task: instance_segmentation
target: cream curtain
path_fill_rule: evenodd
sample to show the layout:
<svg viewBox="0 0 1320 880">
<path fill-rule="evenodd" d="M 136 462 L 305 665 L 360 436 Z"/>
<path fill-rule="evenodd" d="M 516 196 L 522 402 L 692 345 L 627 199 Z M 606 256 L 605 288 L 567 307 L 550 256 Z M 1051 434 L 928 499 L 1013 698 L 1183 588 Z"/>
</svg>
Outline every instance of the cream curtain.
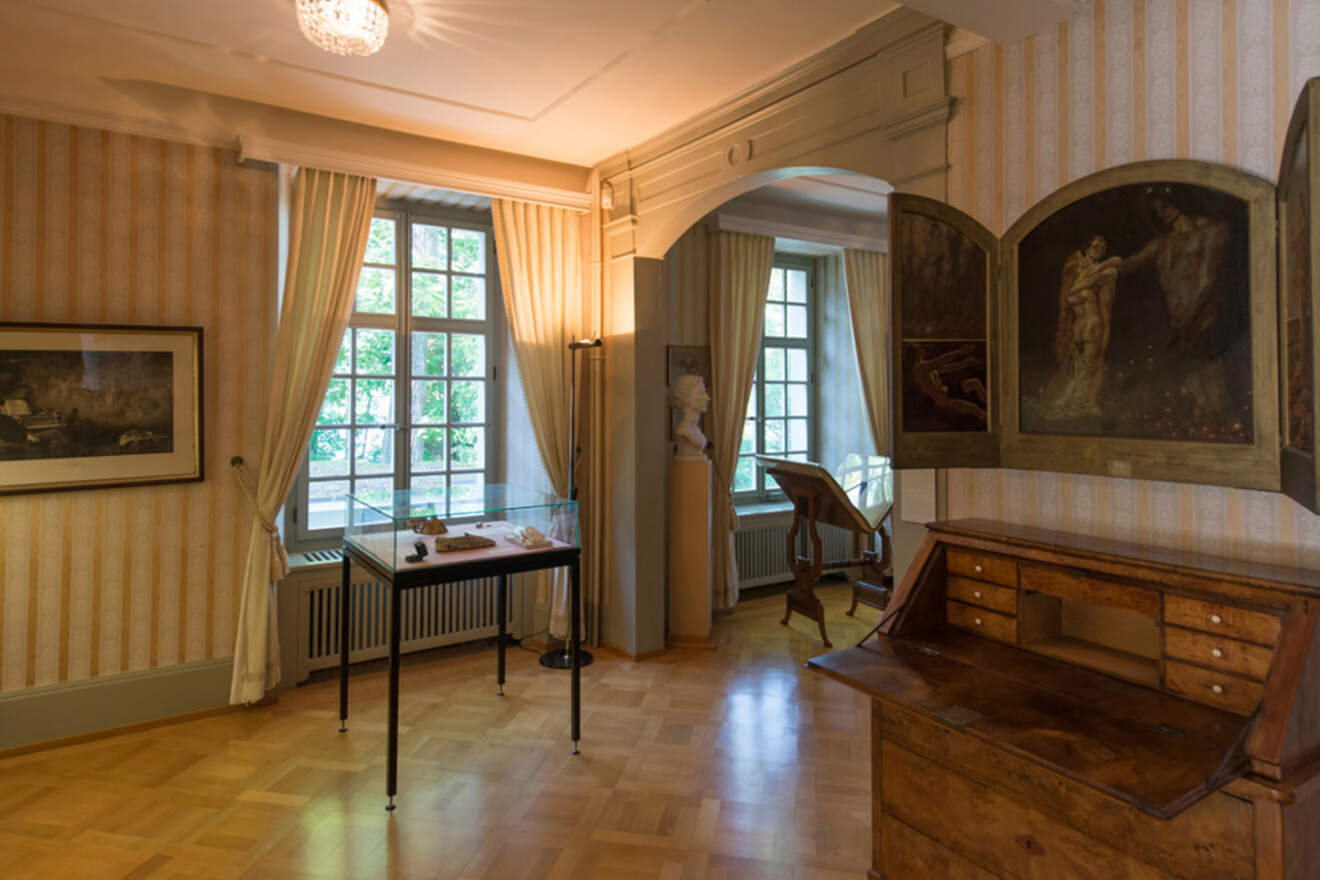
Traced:
<svg viewBox="0 0 1320 880">
<path fill-rule="evenodd" d="M 737 602 L 739 577 L 732 541 L 739 522 L 734 508 L 732 488 L 748 398 L 751 391 L 763 329 L 765 300 L 774 258 L 774 241 L 772 237 L 714 230 L 710 234 L 709 263 L 710 280 L 709 309 L 712 384 L 710 408 L 716 489 L 712 509 L 713 606 L 726 609 Z"/>
<path fill-rule="evenodd" d="M 556 495 L 566 496 L 569 490 L 570 355 L 567 345 L 574 331 L 581 328 L 582 278 L 581 215 L 566 209 L 502 199 L 492 199 L 495 241 L 506 313 L 538 449 Z M 565 572 L 557 569 L 551 581 L 549 630 L 552 635 L 563 638 L 568 632 L 568 580 Z"/>
<path fill-rule="evenodd" d="M 848 249 L 844 253 L 845 274 L 855 342 L 864 398 L 876 450 L 880 455 L 890 455 L 890 334 L 891 320 L 887 254 L 869 251 Z"/>
<path fill-rule="evenodd" d="M 280 681 L 274 595 L 275 583 L 287 574 L 287 560 L 273 519 L 289 493 L 308 444 L 313 425 L 327 387 L 351 310 L 368 236 L 376 188 L 374 179 L 304 168 L 295 175 L 287 270 L 266 412 L 262 458 L 256 487 L 249 487 L 254 505 L 241 597 L 230 699 L 233 704 L 256 702 Z"/>
</svg>

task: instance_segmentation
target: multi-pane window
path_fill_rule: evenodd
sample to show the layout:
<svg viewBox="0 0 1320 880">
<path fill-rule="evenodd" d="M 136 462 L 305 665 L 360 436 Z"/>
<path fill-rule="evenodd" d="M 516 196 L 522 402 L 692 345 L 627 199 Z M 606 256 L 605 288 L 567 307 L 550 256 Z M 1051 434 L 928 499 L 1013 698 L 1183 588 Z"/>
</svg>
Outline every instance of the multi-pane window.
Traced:
<svg viewBox="0 0 1320 880">
<path fill-rule="evenodd" d="M 489 228 L 439 221 L 402 211 L 377 214 L 372 223 L 355 305 L 311 439 L 299 506 L 305 515 L 295 513 L 298 537 L 305 540 L 332 535 L 343 526 L 342 496 L 350 491 L 387 501 L 395 489 L 445 488 L 481 491 L 489 464 L 489 417 L 492 407 L 490 271 L 493 267 Z"/>
<path fill-rule="evenodd" d="M 811 319 L 812 273 L 807 266 L 777 261 L 772 271 L 766 298 L 763 337 L 755 376 L 746 411 L 742 441 L 734 481 L 734 490 L 746 498 L 773 494 L 777 487 L 756 468 L 755 457 L 757 453 L 805 461 L 810 459 L 813 449 L 811 375 Z"/>
</svg>

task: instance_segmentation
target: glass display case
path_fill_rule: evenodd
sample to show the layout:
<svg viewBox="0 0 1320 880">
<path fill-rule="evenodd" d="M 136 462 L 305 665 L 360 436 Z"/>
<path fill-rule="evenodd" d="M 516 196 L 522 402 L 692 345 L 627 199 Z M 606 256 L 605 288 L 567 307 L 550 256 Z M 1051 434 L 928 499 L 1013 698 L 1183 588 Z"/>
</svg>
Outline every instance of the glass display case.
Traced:
<svg viewBox="0 0 1320 880">
<path fill-rule="evenodd" d="M 401 490 L 384 497 L 377 494 L 347 494 L 344 544 L 356 554 L 368 558 L 389 573 L 411 571 L 431 566 L 489 561 L 517 564 L 517 557 L 579 547 L 577 502 L 510 484 L 488 484 L 481 488 L 468 486 Z"/>
</svg>

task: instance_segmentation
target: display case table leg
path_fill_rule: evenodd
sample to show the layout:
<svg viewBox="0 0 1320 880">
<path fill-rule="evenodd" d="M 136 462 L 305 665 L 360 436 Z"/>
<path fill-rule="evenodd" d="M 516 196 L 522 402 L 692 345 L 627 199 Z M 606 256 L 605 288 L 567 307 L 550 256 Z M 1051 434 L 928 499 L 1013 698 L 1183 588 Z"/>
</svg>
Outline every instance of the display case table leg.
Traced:
<svg viewBox="0 0 1320 880">
<path fill-rule="evenodd" d="M 572 754 L 579 754 L 581 704 L 580 703 L 580 634 L 581 612 L 580 575 L 580 561 L 576 559 L 571 563 L 570 596 L 570 642 L 571 664 L 571 726 Z"/>
<path fill-rule="evenodd" d="M 346 723 L 348 712 L 349 645 L 350 621 L 351 560 L 347 552 L 343 552 L 340 600 L 340 675 L 339 714 L 341 725 L 338 732 L 347 732 Z"/>
<path fill-rule="evenodd" d="M 390 616 L 388 724 L 387 782 L 388 812 L 395 809 L 394 798 L 397 793 L 398 767 L 399 679 L 401 628 L 401 590 L 394 584 L 390 584 L 391 607 Z"/>
<path fill-rule="evenodd" d="M 506 672 L 506 649 L 508 606 L 508 575 L 503 574 L 498 576 L 497 594 L 498 634 L 497 695 L 503 697 Z"/>
</svg>

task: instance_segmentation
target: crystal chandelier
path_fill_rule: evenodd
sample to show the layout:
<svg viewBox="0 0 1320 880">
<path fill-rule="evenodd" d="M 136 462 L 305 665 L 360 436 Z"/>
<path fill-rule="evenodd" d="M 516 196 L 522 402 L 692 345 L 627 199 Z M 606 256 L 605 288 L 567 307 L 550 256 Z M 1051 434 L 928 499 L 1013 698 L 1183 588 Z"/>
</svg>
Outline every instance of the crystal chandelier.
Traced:
<svg viewBox="0 0 1320 880">
<path fill-rule="evenodd" d="M 368 56 L 378 51 L 385 41 L 389 27 L 388 11 L 385 0 L 297 0 L 296 11 L 300 29 L 307 39 L 324 50 L 342 55 Z"/>
</svg>

